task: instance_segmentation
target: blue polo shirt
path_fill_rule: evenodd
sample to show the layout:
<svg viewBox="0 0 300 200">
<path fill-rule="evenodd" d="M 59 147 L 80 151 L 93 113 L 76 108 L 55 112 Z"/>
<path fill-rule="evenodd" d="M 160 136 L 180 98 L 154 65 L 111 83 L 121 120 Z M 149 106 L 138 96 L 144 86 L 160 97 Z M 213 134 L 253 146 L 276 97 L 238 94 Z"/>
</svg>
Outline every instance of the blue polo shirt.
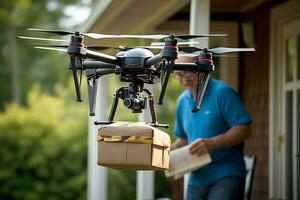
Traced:
<svg viewBox="0 0 300 200">
<path fill-rule="evenodd" d="M 189 144 L 199 138 L 210 138 L 224 133 L 232 127 L 250 123 L 252 120 L 250 116 L 246 111 L 237 93 L 228 85 L 221 81 L 210 79 L 199 111 L 195 113 L 192 112 L 195 102 L 190 91 L 186 90 L 178 97 L 175 127 L 175 135 L 179 137 L 187 138 Z M 192 172 L 188 184 L 191 185 L 205 185 L 213 183 L 219 179 L 228 176 L 246 176 L 245 166 L 243 158 L 243 148 L 244 144 L 240 144 L 235 146 L 211 151 L 212 163 L 198 170 Z"/>
</svg>

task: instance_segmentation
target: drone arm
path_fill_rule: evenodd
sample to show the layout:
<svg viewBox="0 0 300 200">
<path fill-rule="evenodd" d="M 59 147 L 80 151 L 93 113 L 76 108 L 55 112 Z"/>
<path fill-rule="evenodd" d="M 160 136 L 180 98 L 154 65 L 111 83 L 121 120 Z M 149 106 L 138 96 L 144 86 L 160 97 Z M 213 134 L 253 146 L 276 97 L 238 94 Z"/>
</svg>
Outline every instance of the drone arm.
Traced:
<svg viewBox="0 0 300 200">
<path fill-rule="evenodd" d="M 84 61 L 83 64 L 83 68 L 86 69 L 113 69 L 117 66 L 116 65 L 100 61 Z"/>
<path fill-rule="evenodd" d="M 174 70 L 187 70 L 200 72 L 205 73 L 209 73 L 213 71 L 213 70 L 212 66 L 204 65 L 205 64 L 200 64 L 196 62 L 197 63 L 175 63 L 173 67 Z"/>
<path fill-rule="evenodd" d="M 89 58 L 97 60 L 111 64 L 116 65 L 120 65 L 120 61 L 117 57 L 101 53 L 89 50 L 86 50 L 86 57 Z"/>
<path fill-rule="evenodd" d="M 191 70 L 196 71 L 197 69 L 197 65 L 194 63 L 175 63 L 173 67 L 174 70 Z"/>
<path fill-rule="evenodd" d="M 97 69 L 96 72 L 96 76 L 99 77 L 101 76 L 110 74 L 115 73 L 115 69 Z"/>
<path fill-rule="evenodd" d="M 161 54 L 158 54 L 154 56 L 147 59 L 145 63 L 146 66 L 150 66 L 149 67 L 154 65 L 162 61 L 162 57 Z"/>
</svg>

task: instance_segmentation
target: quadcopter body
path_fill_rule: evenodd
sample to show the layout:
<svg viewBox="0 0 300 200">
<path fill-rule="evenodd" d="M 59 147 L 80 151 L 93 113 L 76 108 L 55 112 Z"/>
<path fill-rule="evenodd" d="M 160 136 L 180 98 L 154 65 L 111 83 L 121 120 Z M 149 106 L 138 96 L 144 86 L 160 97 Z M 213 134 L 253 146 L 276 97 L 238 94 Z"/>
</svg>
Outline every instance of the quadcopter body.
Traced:
<svg viewBox="0 0 300 200">
<path fill-rule="evenodd" d="M 132 110 L 133 113 L 139 113 L 149 105 L 152 120 L 149 125 L 168 128 L 168 124 L 158 124 L 154 108 L 154 98 L 150 91 L 144 88 L 144 84 L 154 84 L 156 78 L 161 78 L 161 89 L 158 104 L 162 104 L 170 75 L 174 70 L 187 70 L 196 72 L 198 75 L 198 82 L 196 90 L 196 98 L 195 105 L 192 111 L 196 112 L 199 110 L 206 88 L 210 75 L 214 70 L 212 55 L 231 52 L 246 51 L 254 51 L 254 49 L 248 48 L 228 48 L 222 47 L 211 49 L 186 46 L 180 46 L 178 40 L 190 39 L 198 37 L 223 36 L 225 34 L 203 35 L 108 35 L 92 33 L 84 33 L 65 31 L 38 29 L 28 29 L 32 31 L 46 32 L 61 35 L 71 35 L 71 39 L 67 45 L 42 45 L 36 46 L 36 48 L 66 52 L 70 56 L 69 69 L 72 71 L 76 93 L 77 101 L 82 101 L 80 89 L 81 77 L 78 77 L 78 70 L 82 75 L 82 71 L 85 70 L 87 79 L 88 87 L 90 116 L 94 116 L 97 91 L 97 82 L 100 77 L 110 74 L 115 74 L 119 76 L 120 81 L 128 82 L 128 87 L 122 87 L 115 92 L 110 114 L 107 121 L 95 122 L 96 125 L 113 123 L 114 118 L 118 104 L 118 100 L 122 98 L 124 106 Z M 114 57 L 97 51 L 107 48 L 102 46 L 84 46 L 84 36 L 90 37 L 94 39 L 121 38 L 165 39 L 163 45 L 153 46 L 121 47 Z M 179 52 L 192 53 L 197 53 L 199 60 L 193 63 L 174 63 L 178 56 Z M 37 40 L 62 41 L 43 38 L 37 38 L 20 36 L 20 38 Z M 159 54 L 154 54 L 150 49 L 160 49 Z"/>
</svg>

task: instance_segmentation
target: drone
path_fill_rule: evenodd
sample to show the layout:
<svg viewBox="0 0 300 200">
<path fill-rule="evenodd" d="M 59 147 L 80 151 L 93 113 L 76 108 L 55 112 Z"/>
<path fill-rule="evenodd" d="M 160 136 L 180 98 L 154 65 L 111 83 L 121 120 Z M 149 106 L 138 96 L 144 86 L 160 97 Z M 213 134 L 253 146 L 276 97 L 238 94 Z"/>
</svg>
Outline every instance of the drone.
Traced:
<svg viewBox="0 0 300 200">
<path fill-rule="evenodd" d="M 159 127 L 168 128 L 169 124 L 162 124 L 158 123 L 154 107 L 154 96 L 148 89 L 144 88 L 144 84 L 154 84 L 156 78 L 161 78 L 161 89 L 158 101 L 159 105 L 163 104 L 163 100 L 171 73 L 175 71 L 186 70 L 196 72 L 198 76 L 198 81 L 196 91 L 196 98 L 194 107 L 192 112 L 198 112 L 211 74 L 214 70 L 213 55 L 233 52 L 252 51 L 256 50 L 253 48 L 235 48 L 219 47 L 211 49 L 188 46 L 182 46 L 190 42 L 180 42 L 184 40 L 192 39 L 202 37 L 215 37 L 226 36 L 226 34 L 212 34 L 150 35 L 112 35 L 93 33 L 85 33 L 69 31 L 30 28 L 26 30 L 32 31 L 50 33 L 58 35 L 70 35 L 70 41 L 55 39 L 33 37 L 19 36 L 19 38 L 25 39 L 56 42 L 66 42 L 70 43 L 66 45 L 58 44 L 40 44 L 34 48 L 66 52 L 70 57 L 69 68 L 73 76 L 77 102 L 82 102 L 82 97 L 80 87 L 81 83 L 82 71 L 85 71 L 88 85 L 89 109 L 89 115 L 94 117 L 96 104 L 97 88 L 97 82 L 100 77 L 110 74 L 114 74 L 119 76 L 120 81 L 124 82 L 128 82 L 128 87 L 121 87 L 115 92 L 110 113 L 107 121 L 95 121 L 94 125 L 105 125 L 114 123 L 114 118 L 117 108 L 119 99 L 122 99 L 124 106 L 132 110 L 133 113 L 141 113 L 148 105 L 151 114 L 152 122 L 147 123 L 154 127 Z M 100 40 L 101 39 L 122 39 L 131 38 L 157 40 L 164 40 L 164 42 L 159 42 L 155 45 L 151 46 L 116 47 L 98 46 L 86 46 L 84 43 L 84 37 Z M 178 63 L 174 61 L 178 58 L 179 52 L 197 55 L 198 61 L 191 63 Z M 114 56 L 99 52 L 108 48 L 114 48 L 118 51 Z M 154 54 L 151 50 L 158 48 L 161 52 Z"/>
</svg>

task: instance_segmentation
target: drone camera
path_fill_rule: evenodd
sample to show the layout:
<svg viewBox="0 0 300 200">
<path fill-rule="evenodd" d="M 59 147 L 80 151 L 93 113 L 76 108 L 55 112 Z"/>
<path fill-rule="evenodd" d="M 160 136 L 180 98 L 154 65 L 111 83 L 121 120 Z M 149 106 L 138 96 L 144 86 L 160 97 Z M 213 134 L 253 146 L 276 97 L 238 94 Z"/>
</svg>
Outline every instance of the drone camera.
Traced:
<svg viewBox="0 0 300 200">
<path fill-rule="evenodd" d="M 125 107 L 132 109 L 132 112 L 135 113 L 141 113 L 142 111 L 146 106 L 146 98 L 142 97 L 141 94 L 143 86 L 143 84 L 135 83 L 130 83 L 129 86 L 124 92 L 123 105 L 124 103 Z"/>
<path fill-rule="evenodd" d="M 132 109 L 132 112 L 135 113 L 141 113 L 143 108 L 144 110 L 146 107 L 146 98 L 144 97 L 136 97 L 130 96 L 132 97 L 127 98 L 126 97 L 123 101 L 124 106 L 130 109 Z"/>
</svg>

